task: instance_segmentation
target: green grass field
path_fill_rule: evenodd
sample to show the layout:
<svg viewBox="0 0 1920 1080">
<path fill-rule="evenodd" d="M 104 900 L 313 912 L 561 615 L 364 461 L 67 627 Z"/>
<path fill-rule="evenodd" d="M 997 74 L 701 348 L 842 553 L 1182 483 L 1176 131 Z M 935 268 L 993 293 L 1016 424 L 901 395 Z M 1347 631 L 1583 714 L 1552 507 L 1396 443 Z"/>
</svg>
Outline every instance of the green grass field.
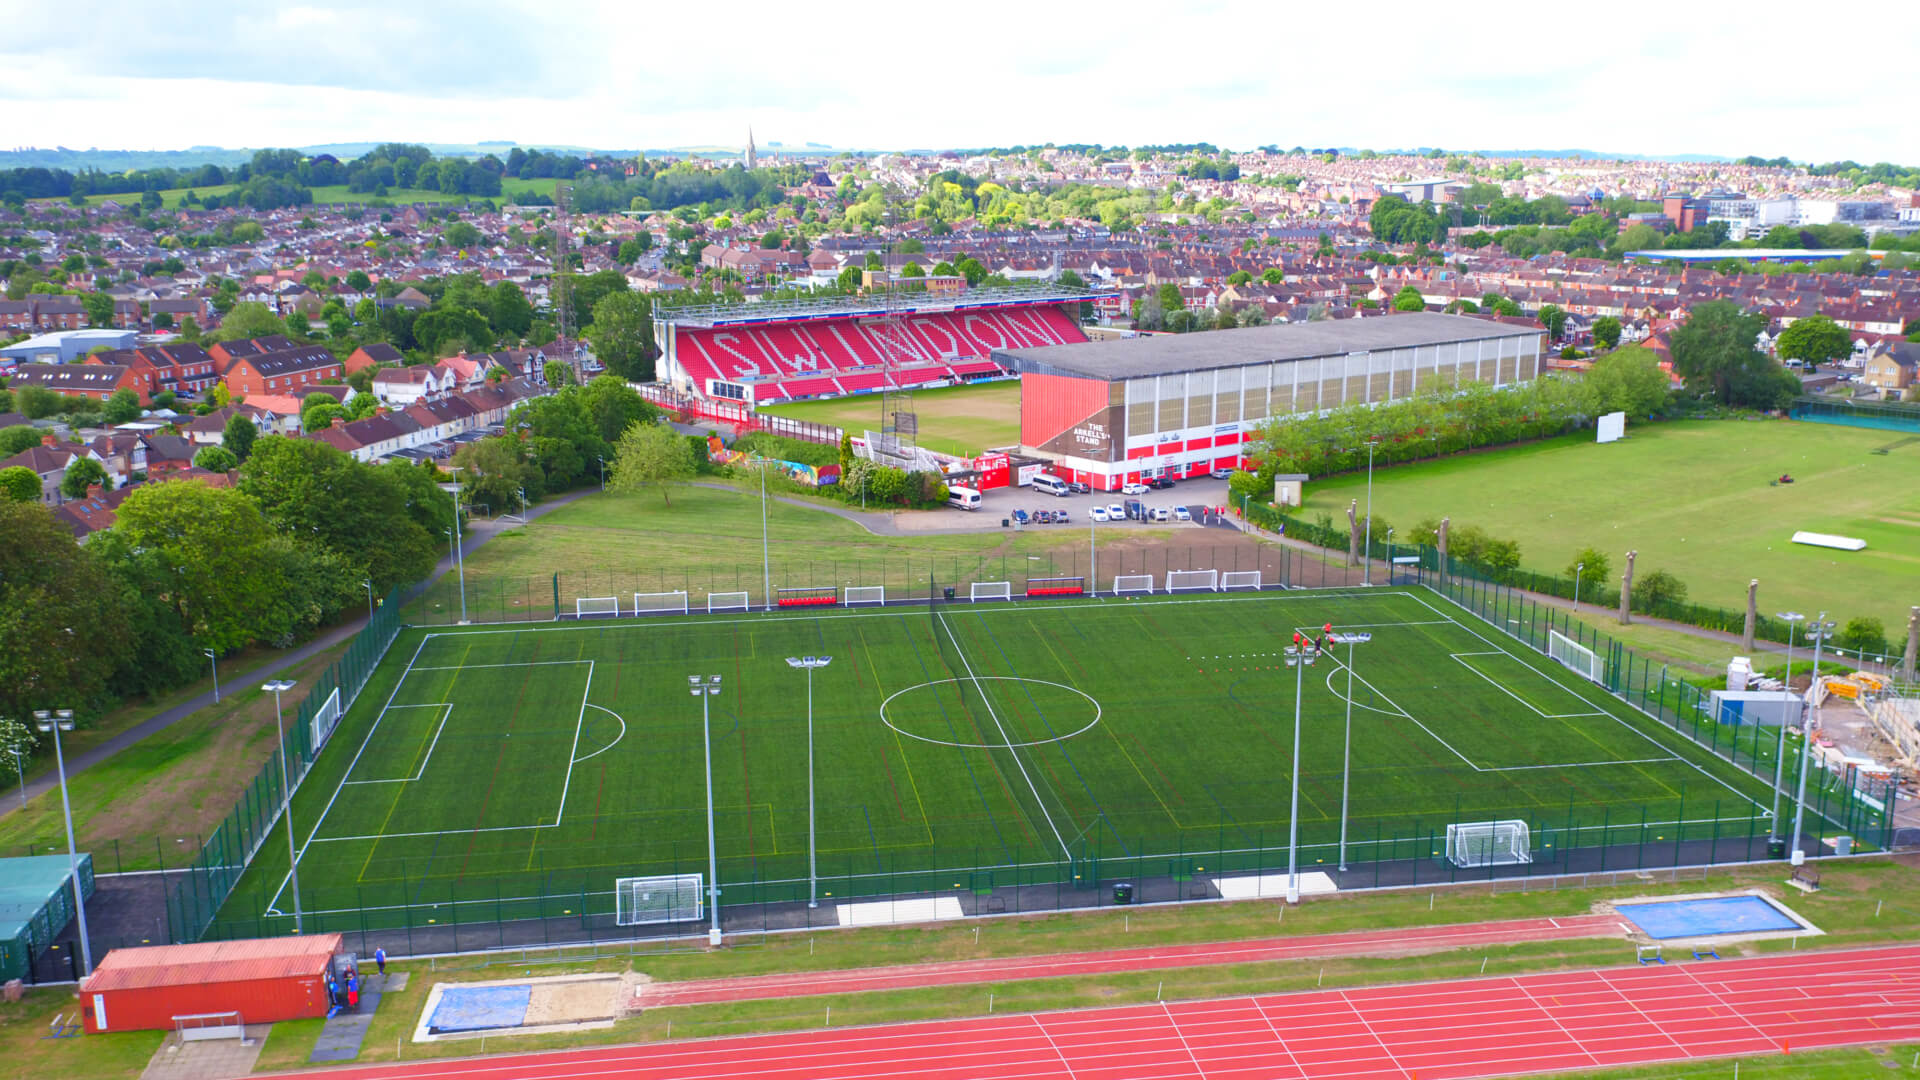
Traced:
<svg viewBox="0 0 1920 1080">
<path fill-rule="evenodd" d="M 1698 752 L 1543 658 L 1504 647 L 1489 627 L 1427 593 L 1380 590 L 1364 593 L 1292 593 L 840 611 L 818 614 L 703 616 L 405 636 L 354 708 L 294 802 L 307 928 L 359 928 L 363 905 L 377 918 L 457 917 L 447 904 L 485 904 L 474 917 L 523 917 L 557 903 L 603 910 L 616 877 L 703 870 L 706 834 L 701 710 L 687 692 L 687 675 L 722 675 L 711 728 L 720 875 L 736 903 L 807 895 L 806 681 L 784 658 L 825 652 L 835 662 L 816 676 L 817 841 L 823 893 L 839 895 L 1050 880 L 1091 858 L 1118 874 L 1208 873 L 1285 865 L 1294 680 L 1278 654 L 1291 633 L 1325 623 L 1372 630 L 1354 681 L 1353 858 L 1435 858 L 1446 822 L 1518 817 L 1531 822 L 1541 859 L 1572 845 L 1750 835 L 1764 786 Z M 1305 671 L 1300 828 L 1307 868 L 1335 861 L 1346 672 L 1342 653 Z M 223 912 L 242 927 L 289 910 L 285 854 L 268 844 Z"/>
<path fill-rule="evenodd" d="M 914 392 L 913 405 L 920 421 L 919 443 L 932 450 L 975 457 L 987 447 L 1012 446 L 1019 441 L 1020 385 L 1016 379 L 982 384 Z M 879 430 L 882 397 L 878 394 L 769 406 L 761 412 L 835 426 L 851 431 Z"/>
<path fill-rule="evenodd" d="M 1478 526 L 1521 544 L 1523 566 L 1542 573 L 1561 573 L 1588 544 L 1611 554 L 1616 585 L 1628 549 L 1638 549 L 1637 571 L 1667 570 L 1687 583 L 1691 602 L 1743 611 L 1748 580 L 1759 578 L 1762 611 L 1829 611 L 1840 621 L 1860 615 L 1879 617 L 1894 638 L 1904 630 L 1909 606 L 1920 602 L 1920 442 L 1893 432 L 1792 421 L 1692 421 L 1632 426 L 1626 441 L 1602 446 L 1587 435 L 1375 471 L 1372 499 L 1379 519 L 1403 530 L 1430 516 Z M 1350 499 L 1367 500 L 1365 472 L 1307 484 L 1305 514 L 1342 517 Z M 1869 546 L 1858 553 L 1791 544 L 1797 529 L 1862 537 Z M 1784 472 L 1796 478 L 1793 485 L 1768 486 Z"/>
</svg>

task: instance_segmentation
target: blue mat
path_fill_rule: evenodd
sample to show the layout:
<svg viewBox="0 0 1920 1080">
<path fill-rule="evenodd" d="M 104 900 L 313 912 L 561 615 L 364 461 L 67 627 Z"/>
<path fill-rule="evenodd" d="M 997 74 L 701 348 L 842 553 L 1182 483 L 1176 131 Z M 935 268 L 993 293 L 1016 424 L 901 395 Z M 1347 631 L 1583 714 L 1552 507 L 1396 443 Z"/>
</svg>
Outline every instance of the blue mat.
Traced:
<svg viewBox="0 0 1920 1080">
<path fill-rule="evenodd" d="M 1664 939 L 1800 929 L 1800 924 L 1763 899 L 1752 895 L 1717 898 L 1617 905 L 1617 910 L 1651 938 Z"/>
<path fill-rule="evenodd" d="M 449 987 L 444 989 L 429 1024 L 429 1031 L 433 1033 L 461 1032 L 520 1026 L 524 1020 L 531 993 L 530 985 L 481 987 Z"/>
</svg>

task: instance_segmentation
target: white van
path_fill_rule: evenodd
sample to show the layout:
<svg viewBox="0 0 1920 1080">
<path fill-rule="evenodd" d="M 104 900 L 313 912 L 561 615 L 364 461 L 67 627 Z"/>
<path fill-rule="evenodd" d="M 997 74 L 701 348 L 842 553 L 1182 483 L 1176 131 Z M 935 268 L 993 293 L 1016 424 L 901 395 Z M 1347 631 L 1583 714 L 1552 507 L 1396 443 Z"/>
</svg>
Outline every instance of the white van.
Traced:
<svg viewBox="0 0 1920 1080">
<path fill-rule="evenodd" d="M 977 490 L 963 487 L 953 486 L 949 488 L 948 504 L 953 507 L 971 511 L 980 509 L 982 504 L 981 493 Z"/>
<path fill-rule="evenodd" d="M 1067 496 L 1070 492 L 1067 481 L 1052 475 L 1043 473 L 1035 476 L 1031 482 L 1031 488 L 1036 492 L 1061 497 Z"/>
</svg>

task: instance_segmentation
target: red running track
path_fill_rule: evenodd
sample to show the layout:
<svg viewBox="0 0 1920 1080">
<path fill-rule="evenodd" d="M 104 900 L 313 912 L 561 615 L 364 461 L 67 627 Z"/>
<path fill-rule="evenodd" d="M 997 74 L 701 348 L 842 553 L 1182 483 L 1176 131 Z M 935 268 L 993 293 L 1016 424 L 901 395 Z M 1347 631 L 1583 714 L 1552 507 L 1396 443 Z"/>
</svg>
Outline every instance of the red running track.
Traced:
<svg viewBox="0 0 1920 1080">
<path fill-rule="evenodd" d="M 1097 1080 L 1449 1080 L 1786 1051 L 1920 1037 L 1920 947 L 1901 947 L 1470 980 L 805 1032 L 328 1071 L 328 1080 L 452 1080 Z"/>
<path fill-rule="evenodd" d="M 1332 956 L 1407 954 L 1488 945 L 1626 935 L 1631 929 L 1616 915 L 1588 915 L 1416 928 L 1032 956 L 647 984 L 640 989 L 636 1002 L 641 1008 L 759 999 L 981 983 Z"/>
</svg>

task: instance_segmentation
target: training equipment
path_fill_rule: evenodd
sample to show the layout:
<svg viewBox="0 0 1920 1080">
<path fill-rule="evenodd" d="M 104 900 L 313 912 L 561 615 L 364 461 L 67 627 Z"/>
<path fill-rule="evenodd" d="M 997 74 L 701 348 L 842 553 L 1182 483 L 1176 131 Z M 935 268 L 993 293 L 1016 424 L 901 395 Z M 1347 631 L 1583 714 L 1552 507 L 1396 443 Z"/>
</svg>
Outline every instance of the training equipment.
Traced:
<svg viewBox="0 0 1920 1080">
<path fill-rule="evenodd" d="M 776 606 L 785 608 L 790 607 L 830 606 L 839 603 L 839 591 L 838 587 L 805 587 L 783 588 L 776 590 Z"/>
<path fill-rule="evenodd" d="M 1662 954 L 1663 946 L 1659 944 L 1645 944 L 1636 946 L 1636 959 L 1640 965 L 1666 965 Z"/>
<path fill-rule="evenodd" d="M 1010 582 L 1001 581 L 999 582 L 974 582 L 970 588 L 970 601 L 991 600 L 1011 600 L 1011 589 Z"/>
<path fill-rule="evenodd" d="M 576 599 L 576 618 L 603 617 L 617 617 L 619 613 L 618 598 L 614 596 L 606 597 L 585 597 Z"/>
<path fill-rule="evenodd" d="M 1604 444 L 1619 440 L 1624 437 L 1626 418 L 1625 412 L 1613 412 L 1601 415 L 1597 418 L 1596 433 L 1596 442 Z"/>
<path fill-rule="evenodd" d="M 1154 590 L 1154 580 L 1152 575 L 1118 575 L 1113 580 L 1112 592 L 1115 596 L 1130 593 L 1138 593 L 1151 594 Z"/>
<path fill-rule="evenodd" d="M 1510 819 L 1494 821 L 1448 824 L 1446 835 L 1446 856 L 1454 865 L 1464 868 L 1523 864 L 1532 862 L 1529 828 L 1525 820 Z"/>
<path fill-rule="evenodd" d="M 707 613 L 727 611 L 744 611 L 750 609 L 750 594 L 744 591 L 734 592 L 710 593 L 707 602 Z"/>
<path fill-rule="evenodd" d="M 1226 571 L 1221 575 L 1219 591 L 1230 591 L 1236 589 L 1247 589 L 1258 590 L 1263 587 L 1262 572 L 1254 569 L 1254 571 Z"/>
<path fill-rule="evenodd" d="M 632 613 L 636 615 L 677 613 L 684 614 L 689 611 L 689 597 L 686 591 L 655 593 L 635 593 Z"/>
<path fill-rule="evenodd" d="M 1172 593 L 1179 591 L 1218 591 L 1219 572 L 1213 569 L 1198 570 L 1169 571 L 1166 576 L 1165 592 Z"/>
<path fill-rule="evenodd" d="M 336 687 L 316 711 L 312 718 L 313 747 L 317 748 L 324 746 L 337 724 L 342 714 L 340 690 Z"/>
<path fill-rule="evenodd" d="M 1604 684 L 1605 668 L 1604 663 L 1594 651 L 1553 630 L 1548 630 L 1548 656 L 1592 682 Z"/>
<path fill-rule="evenodd" d="M 1070 595 L 1084 595 L 1086 581 L 1085 577 L 1045 577 L 1028 579 L 1026 595 L 1032 597 Z"/>
<path fill-rule="evenodd" d="M 699 920 L 703 914 L 703 874 L 688 874 L 622 878 L 615 882 L 616 924 L 623 926 L 646 925 Z"/>
<path fill-rule="evenodd" d="M 853 606 L 857 604 L 875 604 L 884 605 L 886 601 L 884 586 L 877 586 L 855 587 L 851 586 L 845 588 L 843 592 L 843 603 L 848 606 Z"/>
</svg>

